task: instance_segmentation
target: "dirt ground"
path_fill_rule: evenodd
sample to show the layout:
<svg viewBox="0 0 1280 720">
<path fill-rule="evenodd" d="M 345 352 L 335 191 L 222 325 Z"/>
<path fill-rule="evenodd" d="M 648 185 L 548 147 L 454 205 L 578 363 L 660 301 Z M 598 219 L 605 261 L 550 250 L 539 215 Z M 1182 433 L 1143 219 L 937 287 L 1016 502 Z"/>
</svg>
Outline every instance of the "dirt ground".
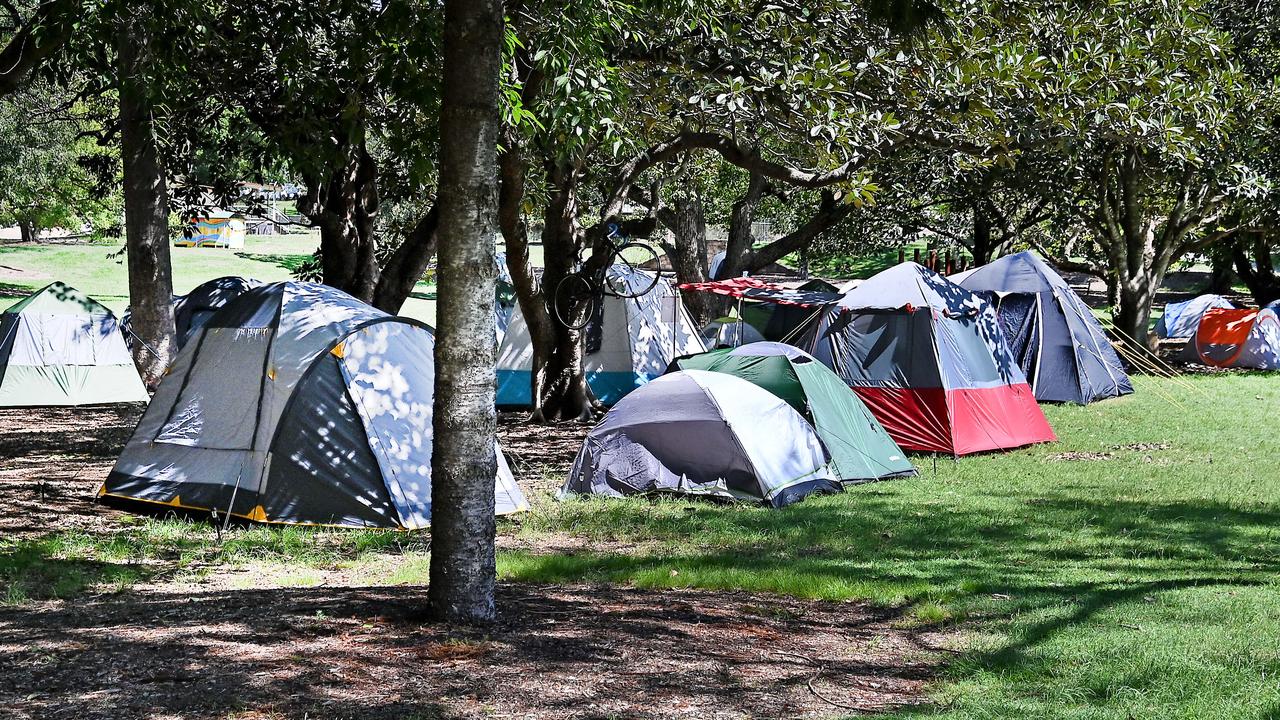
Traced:
<svg viewBox="0 0 1280 720">
<path fill-rule="evenodd" d="M 643 590 L 623 587 L 502 584 L 499 593 L 500 623 L 482 632 L 427 623 L 415 614 L 425 606 L 425 586 L 345 587 L 339 572 L 314 587 L 243 589 L 243 574 L 227 568 L 194 584 L 164 581 L 108 595 L 0 606 L 0 719 L 138 719 L 539 718 L 663 718 L 832 717 L 926 703 L 925 688 L 950 639 L 900 628 L 895 612 L 855 603 L 812 602 L 743 593 Z M 115 511 L 89 502 L 140 415 L 141 406 L 84 409 L 0 410 L 0 538 L 31 538 L 71 528 L 104 535 L 113 532 Z M 502 418 L 501 442 L 527 491 L 548 491 L 571 460 L 587 428 L 575 425 L 529 429 L 514 416 Z"/>
</svg>

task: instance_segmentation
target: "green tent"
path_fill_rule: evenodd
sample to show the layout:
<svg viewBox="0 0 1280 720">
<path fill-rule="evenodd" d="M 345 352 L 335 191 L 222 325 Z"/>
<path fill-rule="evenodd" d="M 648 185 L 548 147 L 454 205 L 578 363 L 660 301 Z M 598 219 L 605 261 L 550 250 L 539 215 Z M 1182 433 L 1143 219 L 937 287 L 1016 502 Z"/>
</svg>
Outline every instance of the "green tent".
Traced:
<svg viewBox="0 0 1280 720">
<path fill-rule="evenodd" d="M 137 401 L 146 402 L 149 398 L 121 334 L 117 318 L 103 305 L 63 283 L 55 282 L 0 313 L 0 407 L 26 406 L 80 405 Z"/>
<path fill-rule="evenodd" d="M 916 474 L 915 468 L 861 401 L 835 373 L 803 351 L 793 346 L 772 342 L 757 342 L 730 349 L 723 349 L 677 359 L 673 364 L 673 370 L 706 370 L 734 375 L 765 389 L 788 403 L 808 419 L 831 454 L 833 467 L 843 482 L 854 483 Z"/>
</svg>

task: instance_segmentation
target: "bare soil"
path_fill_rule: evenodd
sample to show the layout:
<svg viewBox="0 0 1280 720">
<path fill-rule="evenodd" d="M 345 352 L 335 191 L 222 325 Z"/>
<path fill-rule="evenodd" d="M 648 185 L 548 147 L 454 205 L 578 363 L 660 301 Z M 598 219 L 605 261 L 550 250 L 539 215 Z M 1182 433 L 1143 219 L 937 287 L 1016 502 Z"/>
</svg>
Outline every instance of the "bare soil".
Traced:
<svg viewBox="0 0 1280 720">
<path fill-rule="evenodd" d="M 861 604 L 803 601 L 758 594 L 597 586 L 500 585 L 498 624 L 480 631 L 424 622 L 425 587 L 348 587 L 342 571 L 326 572 L 316 588 L 284 588 L 285 580 L 242 568 L 217 568 L 198 582 L 162 580 L 115 594 L 0 606 L 0 719 L 147 719 L 530 718 L 663 718 L 834 717 L 927 703 L 926 686 L 952 637 L 911 630 L 895 611 Z M 72 529 L 105 534 L 115 531 L 117 511 L 90 502 L 141 413 L 140 405 L 106 408 L 0 410 L 0 538 L 31 537 Z M 508 417 L 502 422 L 501 440 L 527 491 L 551 488 L 570 462 L 587 428 L 574 424 L 532 428 Z M 540 552 L 581 545 L 579 538 L 550 536 Z"/>
</svg>

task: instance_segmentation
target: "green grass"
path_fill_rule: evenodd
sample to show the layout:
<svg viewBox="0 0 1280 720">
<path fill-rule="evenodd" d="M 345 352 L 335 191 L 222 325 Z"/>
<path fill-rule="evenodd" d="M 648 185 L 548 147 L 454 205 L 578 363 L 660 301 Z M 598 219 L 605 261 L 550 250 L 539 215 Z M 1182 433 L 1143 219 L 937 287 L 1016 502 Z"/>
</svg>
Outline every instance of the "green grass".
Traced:
<svg viewBox="0 0 1280 720">
<path fill-rule="evenodd" d="M 110 257 L 121 250 L 122 242 L 75 245 L 34 245 L 0 244 L 0 265 L 30 274 L 26 277 L 11 277 L 7 270 L 0 283 L 0 309 L 55 280 L 60 280 L 88 294 L 117 313 L 122 313 L 127 306 L 127 271 L 123 255 Z M 239 275 L 270 282 L 292 279 L 292 271 L 310 257 L 318 245 L 318 238 L 313 232 L 270 236 L 248 236 L 245 249 L 235 250 L 223 248 L 171 248 L 174 292 L 183 295 L 204 281 L 227 275 Z M 435 306 L 433 288 L 420 284 L 421 297 L 409 298 L 401 313 L 434 324 Z"/>
<path fill-rule="evenodd" d="M 847 279 L 865 279 L 898 264 L 899 251 L 903 250 L 908 261 L 913 260 L 913 251 L 918 248 L 921 252 L 921 262 L 925 261 L 928 255 L 927 242 L 916 242 L 903 245 L 895 245 L 877 249 L 872 249 L 852 255 L 835 254 L 823 257 L 812 258 L 810 262 L 810 273 L 821 277 Z M 797 266 L 799 256 L 789 256 L 784 262 L 793 267 Z"/>
<path fill-rule="evenodd" d="M 967 647 L 948 667 L 937 691 L 939 717 L 1148 718 L 1277 717 L 1280 710 L 1280 597 L 1276 573 L 1280 568 L 1280 442 L 1274 430 L 1280 399 L 1280 378 L 1273 374 L 1187 378 L 1199 391 L 1187 391 L 1167 381 L 1138 378 L 1139 395 L 1087 407 L 1045 407 L 1060 443 L 954 461 L 919 458 L 920 478 L 862 486 L 842 495 L 812 499 L 780 511 L 703 503 L 592 500 L 543 505 L 523 525 L 526 534 L 573 533 L 606 547 L 635 549 L 573 554 L 503 553 L 500 571 L 509 580 L 622 583 L 648 587 L 694 587 L 764 591 L 814 598 L 868 600 L 901 608 L 903 626 L 940 625 L 960 631 Z M 1062 452 L 1110 453 L 1106 460 L 1065 460 Z M 1176 395 L 1181 409 L 1162 399 L 1161 393 Z"/>
<path fill-rule="evenodd" d="M 424 533 L 400 533 L 380 530 L 342 531 L 296 527 L 268 527 L 232 528 L 222 535 L 208 522 L 123 516 L 116 531 L 110 534 L 63 531 L 36 538 L 0 539 L 0 605 L 48 599 L 69 599 L 88 593 L 122 591 L 142 581 L 201 575 L 216 566 L 270 565 L 279 567 L 279 585 L 303 585 L 313 570 L 368 565 L 390 553 L 425 552 L 429 537 Z"/>
</svg>

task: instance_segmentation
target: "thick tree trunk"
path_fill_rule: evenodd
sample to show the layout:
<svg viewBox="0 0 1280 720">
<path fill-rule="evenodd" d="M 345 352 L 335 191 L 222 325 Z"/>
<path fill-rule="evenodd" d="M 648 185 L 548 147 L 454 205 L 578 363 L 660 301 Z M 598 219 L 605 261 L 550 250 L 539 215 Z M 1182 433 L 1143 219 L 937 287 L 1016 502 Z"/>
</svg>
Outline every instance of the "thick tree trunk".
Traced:
<svg viewBox="0 0 1280 720">
<path fill-rule="evenodd" d="M 1271 247 L 1267 240 L 1267 233 L 1250 233 L 1250 237 L 1241 239 L 1232 245 L 1231 252 L 1237 273 L 1259 307 L 1264 306 L 1280 298 L 1280 275 L 1277 275 L 1271 255 Z"/>
<path fill-rule="evenodd" d="M 975 266 L 981 266 L 991 262 L 992 242 L 992 224 L 989 217 L 980 209 L 974 208 L 974 233 L 971 250 Z"/>
<path fill-rule="evenodd" d="M 298 200 L 299 210 L 321 231 L 321 268 L 324 283 L 342 290 L 366 302 L 373 302 L 378 289 L 379 275 L 375 229 L 379 204 L 376 164 L 362 142 L 350 147 L 347 162 L 341 167 L 333 169 L 329 177 L 314 177 L 307 180 L 308 192 Z"/>
<path fill-rule="evenodd" d="M 591 419 L 596 404 L 587 382 L 583 365 L 584 355 L 583 332 L 569 328 L 552 316 L 545 329 L 545 335 L 534 337 L 534 403 L 533 420 L 541 422 Z M 584 239 L 578 223 L 577 170 L 556 163 L 549 168 L 548 181 L 551 191 L 544 215 L 543 240 L 545 268 L 541 284 L 548 304 L 554 303 L 555 289 L 562 279 L 573 270 Z"/>
<path fill-rule="evenodd" d="M 18 223 L 20 234 L 20 240 L 24 243 L 35 243 L 37 240 L 37 231 L 32 222 L 23 220 Z"/>
<path fill-rule="evenodd" d="M 495 276 L 493 235 L 497 227 L 498 201 L 496 153 L 501 125 L 498 103 L 504 30 L 502 0 L 445 0 L 444 69 L 441 120 L 438 322 L 435 357 L 434 447 L 432 465 L 432 547 L 428 596 L 434 616 L 450 622 L 483 623 L 495 619 L 494 479 L 496 474 L 495 351 Z"/>
<path fill-rule="evenodd" d="M 1118 285 L 1118 304 L 1113 322 L 1116 329 L 1124 333 L 1120 339 L 1126 341 L 1131 339 L 1144 348 L 1149 348 L 1151 344 L 1149 328 L 1154 289 L 1158 284 L 1153 285 L 1153 278 L 1139 276 L 1123 279 Z"/>
<path fill-rule="evenodd" d="M 1230 293 L 1236 280 L 1236 276 L 1233 267 L 1232 248 L 1228 243 L 1222 242 L 1210 248 L 1208 253 L 1211 261 L 1211 268 L 1207 292 L 1218 294 Z"/>
<path fill-rule="evenodd" d="M 372 304 L 385 312 L 397 314 L 425 273 L 436 253 L 438 243 L 439 209 L 437 204 L 417 223 L 380 270 Z"/>
<path fill-rule="evenodd" d="M 731 210 L 725 258 L 719 267 L 715 277 L 717 280 L 737 277 L 744 271 L 751 272 L 753 268 L 745 267 L 745 260 L 751 253 L 754 242 L 752 231 L 755 212 L 760 203 L 768 184 L 765 177 L 756 171 L 749 175 L 748 186 L 744 194 L 734 201 Z"/>
<path fill-rule="evenodd" d="M 123 189 L 129 292 L 133 331 L 141 342 L 134 342 L 134 360 L 146 384 L 153 389 L 163 377 L 176 351 L 174 315 L 172 305 L 172 276 L 168 227 L 168 194 L 165 170 L 157 147 L 152 112 L 145 75 L 143 51 L 145 35 L 136 22 L 126 21 L 121 28 L 118 46 L 121 156 L 123 169 Z"/>
<path fill-rule="evenodd" d="M 682 192 L 674 198 L 674 208 L 660 210 L 660 218 L 674 236 L 671 246 L 666 249 L 671 260 L 678 284 L 703 282 L 707 280 L 709 271 L 707 254 L 706 225 L 701 198 L 696 193 Z M 682 291 L 683 302 L 698 325 L 704 325 L 718 315 L 720 304 L 715 296 L 707 293 L 691 291 Z"/>
</svg>

